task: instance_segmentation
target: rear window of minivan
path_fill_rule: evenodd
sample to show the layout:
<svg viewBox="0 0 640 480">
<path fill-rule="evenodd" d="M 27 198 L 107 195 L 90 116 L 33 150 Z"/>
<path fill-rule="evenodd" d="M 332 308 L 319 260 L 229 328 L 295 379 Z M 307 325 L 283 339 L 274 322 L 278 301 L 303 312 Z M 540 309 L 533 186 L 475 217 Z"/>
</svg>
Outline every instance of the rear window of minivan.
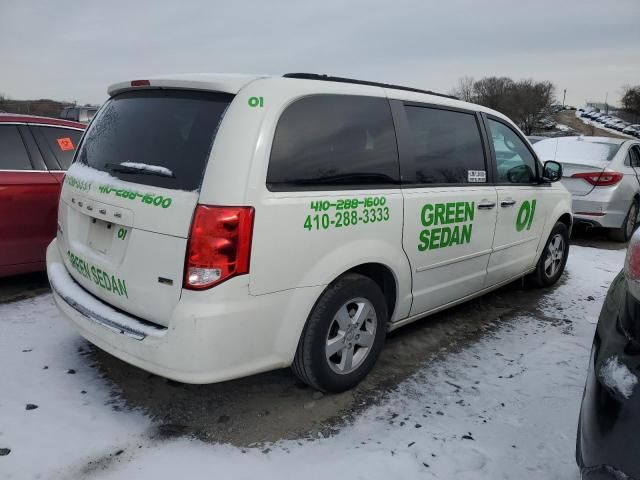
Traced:
<svg viewBox="0 0 640 480">
<path fill-rule="evenodd" d="M 78 151 L 77 161 L 107 173 L 124 181 L 165 188 L 192 191 L 199 189 L 214 138 L 225 111 L 233 98 L 231 94 L 164 89 L 125 92 L 110 99 L 91 124 Z"/>
</svg>

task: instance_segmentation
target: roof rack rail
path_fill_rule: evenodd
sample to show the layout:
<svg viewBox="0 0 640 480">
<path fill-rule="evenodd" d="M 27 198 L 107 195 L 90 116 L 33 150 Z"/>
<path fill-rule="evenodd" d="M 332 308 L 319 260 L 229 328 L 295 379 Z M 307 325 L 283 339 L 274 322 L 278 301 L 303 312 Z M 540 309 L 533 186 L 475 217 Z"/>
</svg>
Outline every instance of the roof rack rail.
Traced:
<svg viewBox="0 0 640 480">
<path fill-rule="evenodd" d="M 442 97 L 458 100 L 458 97 L 453 96 L 426 90 L 409 87 L 390 84 L 368 81 L 341 77 L 337 77 L 324 74 L 304 73 L 288 73 L 283 75 L 283 77 L 288 78 L 302 79 L 324 81 L 355 84 L 381 87 L 400 90 L 427 94 Z"/>
</svg>

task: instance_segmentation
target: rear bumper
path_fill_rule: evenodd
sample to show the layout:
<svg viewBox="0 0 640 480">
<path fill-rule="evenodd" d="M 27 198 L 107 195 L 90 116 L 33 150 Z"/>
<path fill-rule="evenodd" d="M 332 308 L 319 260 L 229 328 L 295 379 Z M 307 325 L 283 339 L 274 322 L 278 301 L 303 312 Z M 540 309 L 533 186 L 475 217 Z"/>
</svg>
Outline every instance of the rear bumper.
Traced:
<svg viewBox="0 0 640 480">
<path fill-rule="evenodd" d="M 572 200 L 574 221 L 577 222 L 588 223 L 594 226 L 609 228 L 620 228 L 623 223 L 630 205 L 630 201 L 627 203 L 620 201 L 607 195 L 603 195 L 599 192 L 595 191 L 585 196 L 573 196 Z"/>
<path fill-rule="evenodd" d="M 55 301 L 62 314 L 83 337 L 98 347 L 126 362 L 158 375 L 185 383 L 213 383 L 289 366 L 293 360 L 299 337 L 309 312 L 324 286 L 297 289 L 257 296 L 248 294 L 248 278 L 236 277 L 208 291 L 194 292 L 185 290 L 173 313 L 167 328 L 159 327 L 116 310 L 87 292 L 67 274 L 66 279 L 60 270 L 66 271 L 55 239 L 47 248 L 47 267 Z"/>
</svg>

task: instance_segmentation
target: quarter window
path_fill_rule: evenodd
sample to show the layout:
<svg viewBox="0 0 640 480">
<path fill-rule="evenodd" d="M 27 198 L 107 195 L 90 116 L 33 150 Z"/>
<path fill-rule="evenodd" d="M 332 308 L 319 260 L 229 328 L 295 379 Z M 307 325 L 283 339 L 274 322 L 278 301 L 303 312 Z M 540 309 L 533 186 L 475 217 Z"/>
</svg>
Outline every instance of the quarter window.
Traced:
<svg viewBox="0 0 640 480">
<path fill-rule="evenodd" d="M 521 139 L 511 128 L 500 122 L 489 118 L 489 126 L 496 157 L 497 169 L 497 183 L 505 183 L 528 184 L 534 183 L 537 178 L 537 174 L 536 159 Z"/>
<path fill-rule="evenodd" d="M 267 175 L 268 189 L 276 190 L 316 189 L 337 186 L 341 188 L 360 188 L 390 186 L 399 183 L 398 155 L 394 128 L 389 104 L 385 98 L 338 95 L 316 95 L 303 98 L 290 105 L 281 116 L 276 127 Z"/>
<path fill-rule="evenodd" d="M 453 184 L 477 182 L 486 182 L 486 172 L 484 152 L 478 125 L 474 114 L 426 107 L 405 106 L 413 148 L 415 171 L 408 174 L 415 173 L 415 182 L 422 184 Z"/>
<path fill-rule="evenodd" d="M 62 169 L 67 170 L 71 164 L 77 146 L 83 131 L 53 127 L 32 127 L 32 129 L 41 131 L 46 143 L 46 148 L 49 148 L 55 158 Z M 36 138 L 40 141 L 39 137 Z"/>
<path fill-rule="evenodd" d="M 630 149 L 629 153 L 630 161 L 630 166 L 636 168 L 640 167 L 640 147 L 636 146 L 634 146 Z"/>
<path fill-rule="evenodd" d="M 32 166 L 25 146 L 17 127 L 14 125 L 0 125 L 0 170 L 32 170 Z"/>
</svg>

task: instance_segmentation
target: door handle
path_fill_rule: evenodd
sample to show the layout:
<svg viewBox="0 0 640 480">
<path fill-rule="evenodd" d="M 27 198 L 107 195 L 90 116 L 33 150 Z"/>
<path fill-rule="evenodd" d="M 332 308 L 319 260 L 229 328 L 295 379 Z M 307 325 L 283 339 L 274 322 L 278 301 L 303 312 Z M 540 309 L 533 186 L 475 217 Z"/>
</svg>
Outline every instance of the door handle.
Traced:
<svg viewBox="0 0 640 480">
<path fill-rule="evenodd" d="M 514 200 L 503 200 L 505 201 L 501 201 L 501 207 L 505 208 L 508 207 L 514 206 L 516 203 L 516 201 Z"/>
<path fill-rule="evenodd" d="M 487 210 L 493 209 L 495 207 L 496 203 L 494 202 L 488 202 L 486 203 L 482 203 L 478 204 L 478 209 Z"/>
</svg>

